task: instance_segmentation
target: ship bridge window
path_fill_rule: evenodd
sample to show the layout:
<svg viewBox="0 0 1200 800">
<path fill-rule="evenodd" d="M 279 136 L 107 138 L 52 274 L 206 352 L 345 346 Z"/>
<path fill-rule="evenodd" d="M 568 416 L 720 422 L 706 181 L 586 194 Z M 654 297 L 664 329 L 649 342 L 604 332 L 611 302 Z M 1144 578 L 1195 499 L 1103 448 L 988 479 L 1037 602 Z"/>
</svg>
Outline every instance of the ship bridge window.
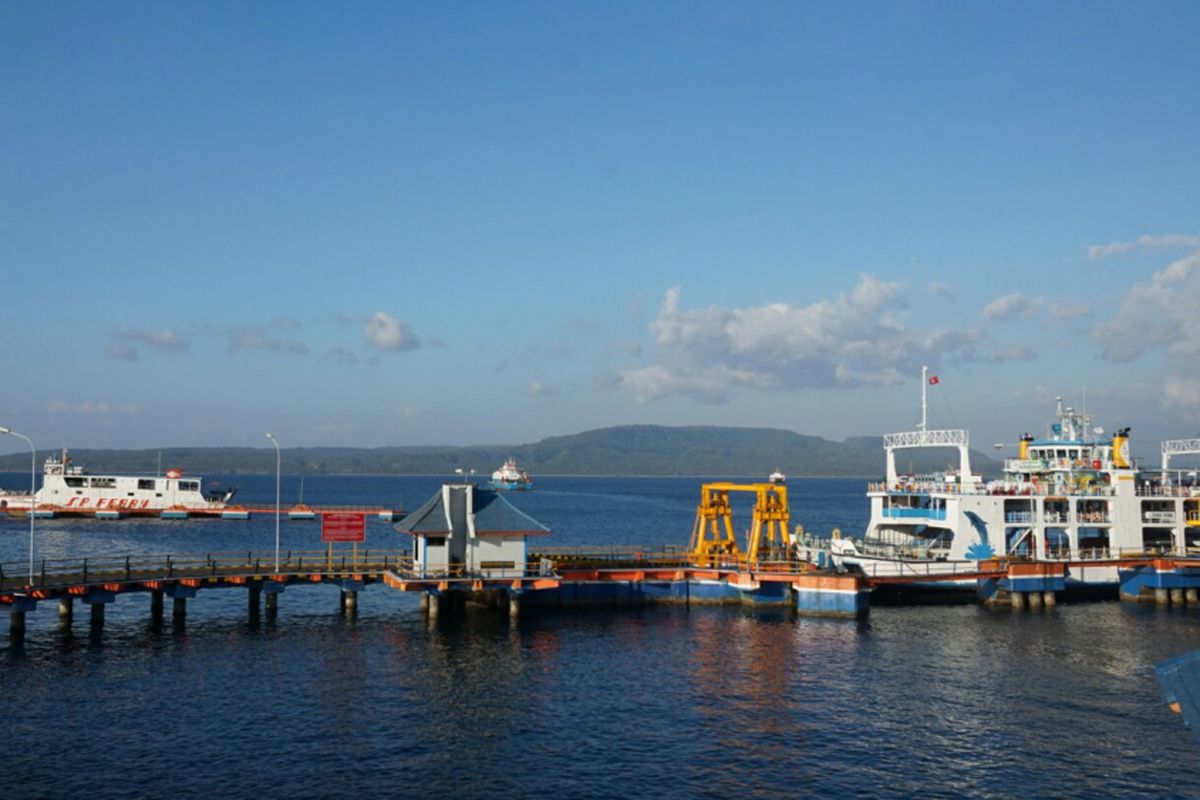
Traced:
<svg viewBox="0 0 1200 800">
<path fill-rule="evenodd" d="M 93 477 L 90 479 L 92 488 L 115 488 L 116 483 L 116 479 L 111 477 Z"/>
<path fill-rule="evenodd" d="M 179 481 L 179 489 L 182 491 L 199 491 L 200 486 L 198 481 Z"/>
<path fill-rule="evenodd" d="M 64 479 L 68 487 L 82 487 L 84 484 L 84 478 L 80 477 L 66 477 Z"/>
<path fill-rule="evenodd" d="M 155 487 L 155 481 L 151 479 L 138 479 L 138 490 L 153 490 Z"/>
</svg>

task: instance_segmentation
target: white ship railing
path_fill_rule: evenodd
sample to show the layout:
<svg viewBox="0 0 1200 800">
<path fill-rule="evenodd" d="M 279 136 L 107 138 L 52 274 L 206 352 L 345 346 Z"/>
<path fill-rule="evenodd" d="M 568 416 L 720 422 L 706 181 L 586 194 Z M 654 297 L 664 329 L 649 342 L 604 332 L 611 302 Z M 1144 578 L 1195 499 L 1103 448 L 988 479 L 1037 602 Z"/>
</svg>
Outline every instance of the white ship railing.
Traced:
<svg viewBox="0 0 1200 800">
<path fill-rule="evenodd" d="M 1173 456 L 1180 455 L 1191 455 L 1200 454 L 1200 438 L 1193 438 L 1189 439 L 1168 440 L 1163 442 L 1161 450 L 1162 454 L 1162 470 L 1165 474 L 1169 469 L 1170 461 Z"/>
<path fill-rule="evenodd" d="M 1067 487 L 1057 488 L 1053 486 L 1028 484 L 1020 485 L 1001 484 L 997 485 L 970 484 L 964 485 L 934 481 L 901 481 L 891 484 L 884 482 L 868 482 L 867 493 L 908 494 L 953 494 L 1021 497 L 1025 496 L 1058 497 L 1072 496 L 1109 497 L 1115 496 L 1116 490 L 1113 486 Z M 1200 496 L 1200 491 L 1188 495 L 1189 490 L 1179 490 L 1173 493 L 1164 493 L 1160 490 L 1158 494 L 1146 494 L 1141 496 L 1177 496 L 1181 497 Z"/>
<path fill-rule="evenodd" d="M 969 446 L 969 432 L 959 428 L 958 430 L 923 430 L 884 434 L 883 441 L 885 448 L 906 448 L 952 446 Z"/>
<path fill-rule="evenodd" d="M 1137 488 L 1137 496 L 1142 497 L 1180 497 L 1185 498 L 1196 497 L 1200 497 L 1200 487 L 1161 486 L 1157 485 L 1139 485 Z"/>
</svg>

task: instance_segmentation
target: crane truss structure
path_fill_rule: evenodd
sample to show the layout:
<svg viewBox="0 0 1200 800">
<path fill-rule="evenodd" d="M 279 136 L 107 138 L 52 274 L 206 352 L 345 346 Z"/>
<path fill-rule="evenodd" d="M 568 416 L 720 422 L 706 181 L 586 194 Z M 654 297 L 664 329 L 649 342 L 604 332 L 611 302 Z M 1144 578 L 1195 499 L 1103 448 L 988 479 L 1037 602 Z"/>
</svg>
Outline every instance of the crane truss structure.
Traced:
<svg viewBox="0 0 1200 800">
<path fill-rule="evenodd" d="M 703 484 L 689 549 L 693 557 L 700 563 L 714 563 L 722 556 L 729 556 L 752 563 L 763 561 L 786 560 L 791 552 L 792 538 L 789 532 L 789 509 L 786 485 L 771 483 L 740 484 L 719 482 Z M 733 525 L 730 492 L 746 492 L 755 494 L 755 506 L 744 549 L 739 546 Z"/>
</svg>

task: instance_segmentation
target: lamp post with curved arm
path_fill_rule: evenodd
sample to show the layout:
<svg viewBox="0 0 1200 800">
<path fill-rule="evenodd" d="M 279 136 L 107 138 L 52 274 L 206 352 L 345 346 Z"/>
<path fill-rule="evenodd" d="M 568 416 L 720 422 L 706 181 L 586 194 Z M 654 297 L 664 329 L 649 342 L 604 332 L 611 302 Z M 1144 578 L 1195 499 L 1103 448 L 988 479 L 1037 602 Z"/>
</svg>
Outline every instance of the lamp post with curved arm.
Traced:
<svg viewBox="0 0 1200 800">
<path fill-rule="evenodd" d="M 24 440 L 29 445 L 31 452 L 30 489 L 30 505 L 28 513 L 30 526 L 29 537 L 29 583 L 32 587 L 34 580 L 34 532 L 36 503 L 35 499 L 36 477 L 36 450 L 32 441 L 29 437 L 5 427 L 0 427 L 0 434 L 12 435 Z"/>
<path fill-rule="evenodd" d="M 278 442 L 272 433 L 268 432 L 265 436 L 271 440 L 276 449 L 277 457 L 276 484 L 275 521 L 275 550 L 274 561 L 275 573 L 278 574 L 280 567 L 280 495 L 281 473 L 281 450 Z"/>
</svg>

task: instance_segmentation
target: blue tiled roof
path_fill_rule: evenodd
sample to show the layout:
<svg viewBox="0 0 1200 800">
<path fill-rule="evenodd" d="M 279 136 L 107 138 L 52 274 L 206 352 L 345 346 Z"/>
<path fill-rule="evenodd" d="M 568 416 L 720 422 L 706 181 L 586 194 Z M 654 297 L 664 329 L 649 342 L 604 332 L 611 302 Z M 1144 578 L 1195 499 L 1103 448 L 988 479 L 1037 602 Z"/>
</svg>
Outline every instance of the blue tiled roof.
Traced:
<svg viewBox="0 0 1200 800">
<path fill-rule="evenodd" d="M 444 534 L 449 533 L 449 528 L 442 498 L 442 492 L 440 489 L 419 508 L 403 517 L 394 527 L 398 532 L 414 534 Z"/>
<path fill-rule="evenodd" d="M 550 534 L 550 529 L 515 507 L 498 491 L 472 486 L 476 535 L 515 534 Z M 400 520 L 394 527 L 399 532 L 413 534 L 449 534 L 449 528 L 442 492 L 439 488 L 423 505 Z"/>
<path fill-rule="evenodd" d="M 519 533 L 543 534 L 551 532 L 549 528 L 518 509 L 509 502 L 507 498 L 496 491 L 475 487 L 473 502 L 476 534 Z"/>
</svg>

